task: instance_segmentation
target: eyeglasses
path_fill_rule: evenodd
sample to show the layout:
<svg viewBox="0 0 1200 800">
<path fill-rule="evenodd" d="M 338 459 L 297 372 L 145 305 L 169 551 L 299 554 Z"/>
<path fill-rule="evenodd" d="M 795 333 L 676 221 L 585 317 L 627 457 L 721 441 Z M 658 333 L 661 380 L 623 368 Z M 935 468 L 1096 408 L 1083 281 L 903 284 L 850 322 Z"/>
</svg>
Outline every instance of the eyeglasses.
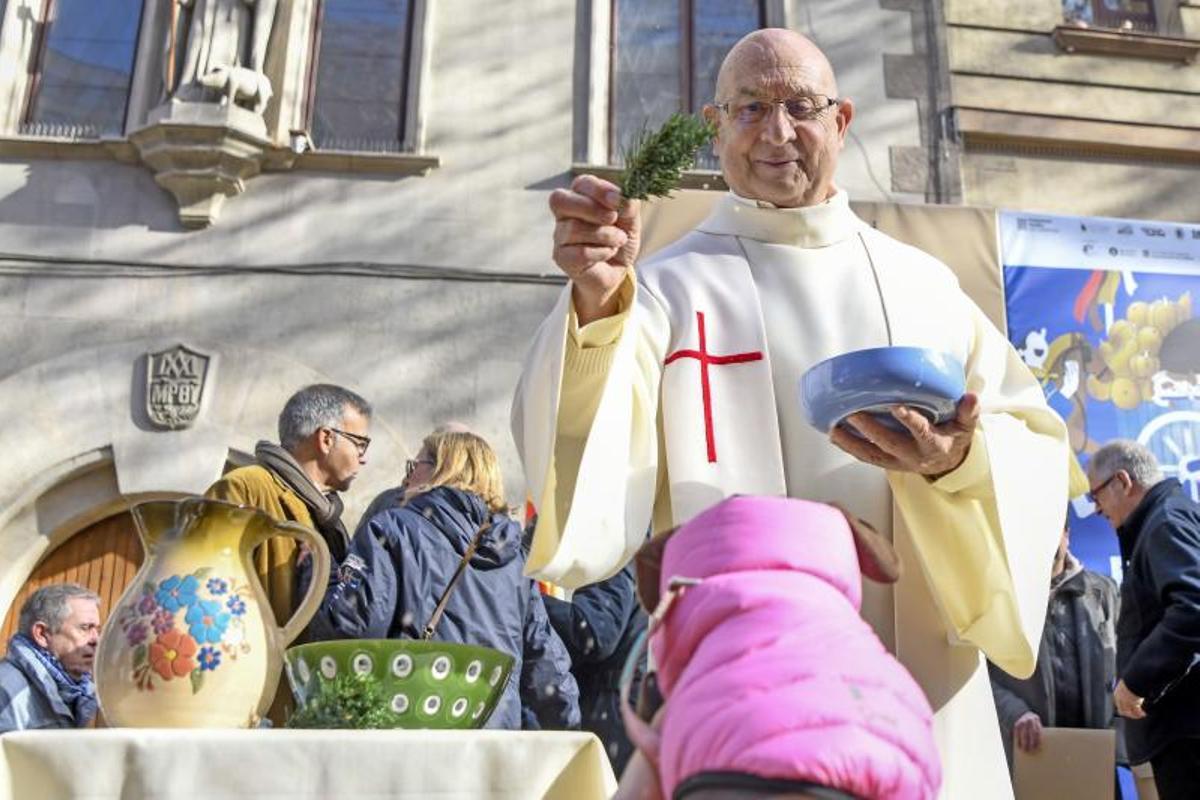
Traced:
<svg viewBox="0 0 1200 800">
<path fill-rule="evenodd" d="M 761 123 L 775 106 L 782 106 L 790 118 L 796 123 L 815 119 L 828 109 L 839 104 L 840 99 L 823 95 L 808 95 L 776 100 L 752 100 L 737 103 L 729 102 L 715 105 L 741 125 L 752 126 Z"/>
<path fill-rule="evenodd" d="M 365 455 L 371 442 L 370 437 L 355 434 L 339 429 L 330 427 L 329 430 L 334 433 L 343 436 L 355 446 L 360 457 Z"/>
<path fill-rule="evenodd" d="M 1097 486 L 1088 490 L 1086 495 L 1087 499 L 1094 504 L 1098 504 L 1097 495 L 1115 479 L 1116 479 L 1119 473 L 1119 472 L 1112 475 Z"/>
<path fill-rule="evenodd" d="M 436 462 L 426 459 L 409 459 L 406 461 L 405 472 L 405 478 L 410 478 L 418 465 L 436 466 Z"/>
</svg>

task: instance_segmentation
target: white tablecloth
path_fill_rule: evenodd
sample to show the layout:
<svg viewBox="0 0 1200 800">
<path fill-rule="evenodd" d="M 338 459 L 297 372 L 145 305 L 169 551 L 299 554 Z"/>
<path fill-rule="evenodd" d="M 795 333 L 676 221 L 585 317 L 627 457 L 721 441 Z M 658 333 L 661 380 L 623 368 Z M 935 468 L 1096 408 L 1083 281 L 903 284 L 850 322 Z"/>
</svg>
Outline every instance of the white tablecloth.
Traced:
<svg viewBox="0 0 1200 800">
<path fill-rule="evenodd" d="M 376 731 L 103 729 L 71 731 L 29 731 L 0 735 L 0 800 L 55 800 L 62 799 L 162 800 L 252 798 L 268 800 L 421 798 L 475 800 L 483 798 L 590 800 L 609 797 L 617 785 L 600 741 L 590 733 L 491 731 Z"/>
</svg>

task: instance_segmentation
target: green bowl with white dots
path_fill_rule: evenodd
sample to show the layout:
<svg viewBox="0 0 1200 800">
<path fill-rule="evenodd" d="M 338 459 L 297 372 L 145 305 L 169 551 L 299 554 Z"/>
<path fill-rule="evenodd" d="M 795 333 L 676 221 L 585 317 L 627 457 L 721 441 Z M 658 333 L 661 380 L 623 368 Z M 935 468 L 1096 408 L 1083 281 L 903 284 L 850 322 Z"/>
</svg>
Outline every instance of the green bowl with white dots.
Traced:
<svg viewBox="0 0 1200 800">
<path fill-rule="evenodd" d="M 302 707 L 317 696 L 323 684 L 345 674 L 367 676 L 376 683 L 387 706 L 385 717 L 395 723 L 390 727 L 412 729 L 467 729 L 483 727 L 499 701 L 514 663 L 512 655 L 491 648 L 450 642 L 378 639 L 353 639 L 309 643 L 289 648 L 285 653 L 285 672 L 298 706 Z"/>
</svg>

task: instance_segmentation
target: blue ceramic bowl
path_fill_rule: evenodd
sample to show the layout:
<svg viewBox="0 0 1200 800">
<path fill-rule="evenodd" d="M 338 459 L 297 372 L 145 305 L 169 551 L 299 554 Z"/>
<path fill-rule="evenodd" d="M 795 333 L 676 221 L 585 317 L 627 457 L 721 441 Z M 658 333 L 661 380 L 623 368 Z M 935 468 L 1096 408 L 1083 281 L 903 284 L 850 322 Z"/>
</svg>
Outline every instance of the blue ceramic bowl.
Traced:
<svg viewBox="0 0 1200 800">
<path fill-rule="evenodd" d="M 957 404 L 965 390 L 964 367 L 952 356 L 925 348 L 895 346 L 852 351 L 820 362 L 805 372 L 800 381 L 801 398 L 808 422 L 818 430 L 827 433 L 849 415 L 863 411 L 874 413 L 879 419 L 893 428 L 905 430 L 890 414 L 890 406 L 904 404 L 922 412 L 937 425 L 953 419 Z"/>
</svg>

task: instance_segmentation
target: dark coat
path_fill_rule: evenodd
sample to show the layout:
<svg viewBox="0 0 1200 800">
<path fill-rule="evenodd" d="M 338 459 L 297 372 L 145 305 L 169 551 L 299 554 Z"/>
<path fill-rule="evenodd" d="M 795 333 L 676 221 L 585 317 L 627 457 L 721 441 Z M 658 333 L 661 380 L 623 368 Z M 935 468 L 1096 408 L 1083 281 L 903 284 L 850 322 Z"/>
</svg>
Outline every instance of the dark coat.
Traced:
<svg viewBox="0 0 1200 800">
<path fill-rule="evenodd" d="M 515 665 L 503 695 L 486 728 L 522 728 L 522 707 L 527 708 L 526 727 L 535 722 L 541 727 L 564 729 L 579 727 L 578 691 L 566 649 L 549 624 L 542 600 L 534 582 L 525 576 L 520 525 L 507 515 L 489 512 L 479 496 L 444 486 L 434 488 L 401 507 L 386 508 L 361 523 L 352 540 L 349 555 L 333 576 L 325 599 L 309 630 L 314 638 L 419 638 L 471 541 L 485 520 L 492 522 L 452 594 L 435 634 L 437 640 L 489 646 L 515 656 Z"/>
<path fill-rule="evenodd" d="M 571 656 L 572 670 L 579 685 L 583 729 L 593 732 L 603 742 L 616 774 L 620 775 L 633 751 L 633 746 L 625 732 L 620 714 L 618 683 L 622 669 L 639 633 L 647 627 L 647 617 L 638 604 L 633 569 L 632 563 L 607 580 L 586 586 L 575 592 L 570 603 L 551 597 L 545 597 L 546 609 L 553 627 L 563 640 Z M 637 699 L 635 684 L 630 696 Z"/>
<path fill-rule="evenodd" d="M 1118 675 L 1135 695 L 1145 698 L 1146 719 L 1125 721 L 1125 739 L 1131 763 L 1148 761 L 1175 739 L 1200 736 L 1200 671 L 1191 669 L 1200 653 L 1200 506 L 1189 498 L 1177 480 L 1168 479 L 1154 485 L 1117 531 L 1124 565 L 1118 626 Z"/>
<path fill-rule="evenodd" d="M 1116 652 L 1117 584 L 1110 578 L 1076 566 L 1077 571 L 1051 589 L 1046 623 L 1043 632 L 1034 673 L 1028 679 L 1018 679 L 989 663 L 990 676 L 1006 753 L 1011 766 L 1012 760 L 1012 734 L 1015 723 L 1024 714 L 1031 711 L 1037 714 L 1044 726 L 1055 727 L 1063 725 L 1056 718 L 1056 697 L 1054 677 L 1063 660 L 1062 647 L 1075 647 L 1074 661 L 1078 666 L 1078 681 L 1083 727 L 1094 729 L 1113 727 L 1117 723 L 1111 694 L 1115 684 Z M 1052 611 L 1057 603 L 1070 607 L 1075 630 L 1063 631 L 1056 630 Z M 1123 749 L 1118 742 L 1118 760 L 1123 760 Z"/>
</svg>

